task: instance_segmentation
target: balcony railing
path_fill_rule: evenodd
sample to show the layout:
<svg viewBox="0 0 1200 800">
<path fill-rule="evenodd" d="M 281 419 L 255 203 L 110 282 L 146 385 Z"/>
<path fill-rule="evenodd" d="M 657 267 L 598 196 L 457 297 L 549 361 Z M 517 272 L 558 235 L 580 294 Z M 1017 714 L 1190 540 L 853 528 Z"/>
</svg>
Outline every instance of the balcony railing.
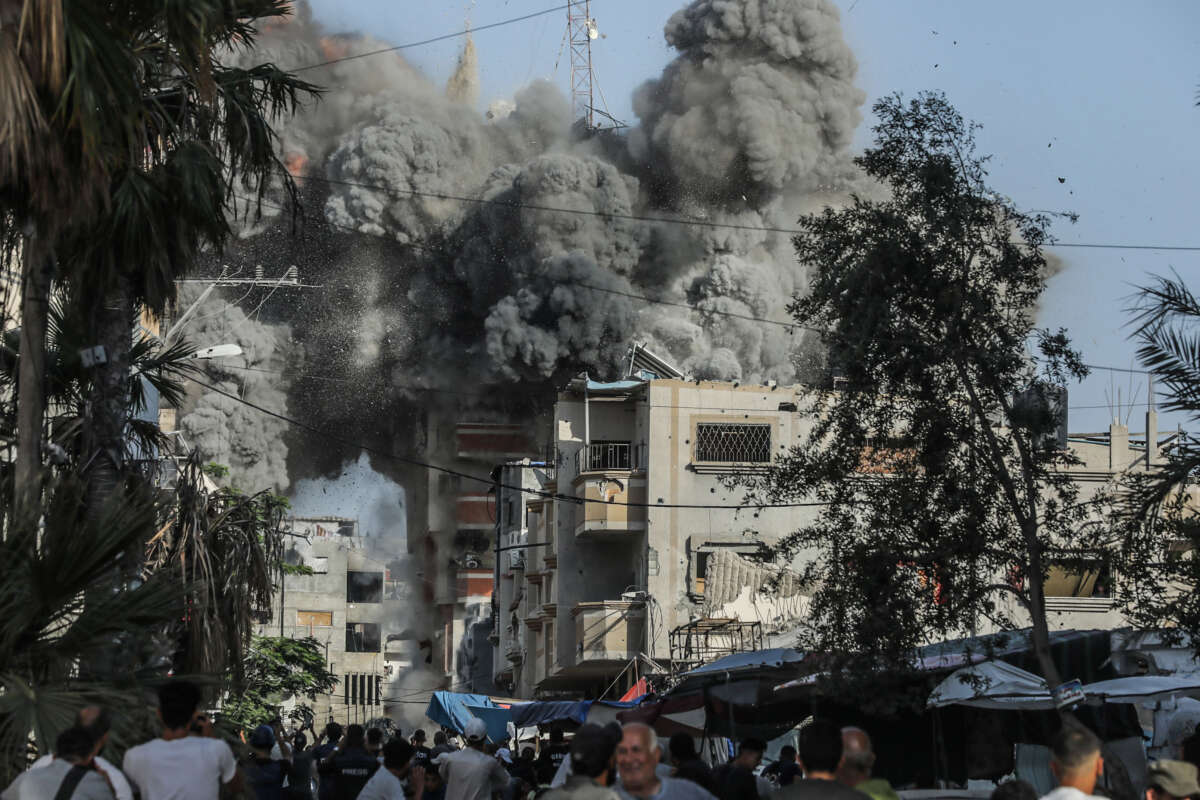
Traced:
<svg viewBox="0 0 1200 800">
<path fill-rule="evenodd" d="M 575 453 L 576 474 L 591 471 L 629 471 L 642 468 L 643 452 L 643 445 L 633 445 L 628 442 L 601 442 L 583 446 Z"/>
</svg>

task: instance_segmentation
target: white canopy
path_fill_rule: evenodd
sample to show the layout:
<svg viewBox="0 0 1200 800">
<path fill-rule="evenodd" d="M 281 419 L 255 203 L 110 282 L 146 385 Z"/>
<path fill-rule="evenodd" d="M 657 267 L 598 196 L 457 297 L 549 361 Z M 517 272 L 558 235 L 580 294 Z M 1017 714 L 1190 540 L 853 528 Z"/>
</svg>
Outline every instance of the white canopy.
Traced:
<svg viewBox="0 0 1200 800">
<path fill-rule="evenodd" d="M 1054 702 L 1042 678 L 1004 662 L 987 661 L 954 671 L 934 689 L 927 704 L 930 708 L 956 704 L 1002 710 L 1045 710 L 1054 708 Z M 1175 697 L 1200 696 L 1200 674 L 1168 676 L 1130 676 L 1087 684 L 1081 688 L 1090 704 L 1151 702 Z"/>
</svg>

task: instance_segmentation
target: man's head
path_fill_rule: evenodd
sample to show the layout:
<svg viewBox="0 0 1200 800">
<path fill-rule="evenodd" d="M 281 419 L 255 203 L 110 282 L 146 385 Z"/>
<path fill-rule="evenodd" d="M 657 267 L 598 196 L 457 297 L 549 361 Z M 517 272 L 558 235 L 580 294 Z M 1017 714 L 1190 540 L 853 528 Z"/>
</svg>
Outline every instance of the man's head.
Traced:
<svg viewBox="0 0 1200 800">
<path fill-rule="evenodd" d="M 778 763 L 781 764 L 786 764 L 795 763 L 797 754 L 796 748 L 791 745 L 784 745 L 780 751 Z"/>
<path fill-rule="evenodd" d="M 763 754 L 766 749 L 766 744 L 763 740 L 754 737 L 750 737 L 740 741 L 738 753 L 736 760 L 738 764 L 751 770 L 757 769 L 762 760 Z"/>
<path fill-rule="evenodd" d="M 1103 760 L 1101 756 L 1101 742 L 1090 730 L 1076 723 L 1069 723 L 1064 725 L 1053 738 L 1051 744 L 1051 759 L 1050 766 L 1060 785 L 1073 787 L 1088 795 L 1092 794 L 1096 783 L 1103 770 Z"/>
<path fill-rule="evenodd" d="M 352 724 L 347 727 L 346 732 L 345 747 L 356 747 L 363 748 L 365 741 L 365 731 L 362 725 Z"/>
<path fill-rule="evenodd" d="M 249 736 L 248 743 L 251 749 L 261 756 L 269 756 L 275 742 L 274 732 L 269 725 L 263 724 L 257 727 Z"/>
<path fill-rule="evenodd" d="M 414 746 L 401 738 L 397 737 L 389 741 L 382 749 L 384 767 L 393 772 L 402 774 L 406 772 L 415 750 Z"/>
<path fill-rule="evenodd" d="M 478 749 L 482 749 L 487 740 L 487 727 L 483 720 L 474 717 L 467 722 L 464 732 L 469 745 Z"/>
<path fill-rule="evenodd" d="M 1197 779 L 1197 766 L 1187 762 L 1171 760 L 1161 760 L 1150 763 L 1147 772 L 1147 781 L 1146 800 L 1178 800 L 1185 798 L 1200 800 L 1200 786 Z"/>
<path fill-rule="evenodd" d="M 435 745 L 445 745 L 447 742 L 447 738 L 445 732 L 440 730 L 435 732 L 433 740 Z M 422 737 L 421 741 L 424 741 L 424 731 L 418 730 L 414 735 L 414 741 L 418 733 Z"/>
<path fill-rule="evenodd" d="M 295 749 L 302 750 L 307 746 L 307 736 L 302 732 L 297 732 L 292 738 L 292 745 Z"/>
<path fill-rule="evenodd" d="M 798 759 L 807 777 L 816 777 L 833 780 L 842 757 L 842 735 L 839 727 L 829 720 L 815 719 L 801 730 L 799 740 Z"/>
<path fill-rule="evenodd" d="M 109 711 L 101 706 L 90 705 L 82 708 L 77 714 L 75 725 L 87 731 L 97 745 L 97 753 L 107 744 L 107 738 L 111 728 L 112 719 Z"/>
<path fill-rule="evenodd" d="M 54 753 L 56 758 L 72 764 L 88 764 L 99 750 L 98 744 L 84 727 L 74 726 L 63 731 L 59 734 L 56 740 Z"/>
<path fill-rule="evenodd" d="M 622 786 L 632 794 L 656 787 L 658 783 L 655 773 L 655 768 L 659 761 L 659 752 L 657 736 L 652 728 L 642 723 L 630 723 L 623 726 L 621 739 L 617 748 L 616 763 Z"/>
<path fill-rule="evenodd" d="M 561 727 L 556 726 L 551 729 L 550 736 L 550 742 L 553 744 L 561 744 L 564 740 L 564 733 Z"/>
<path fill-rule="evenodd" d="M 329 722 L 325 728 L 325 735 L 327 740 L 335 742 L 341 739 L 343 732 L 343 728 L 339 723 L 333 722 Z"/>
<path fill-rule="evenodd" d="M 846 727 L 841 729 L 842 743 L 842 756 L 837 773 L 838 780 L 846 786 L 853 787 L 869 779 L 876 758 L 868 734 L 859 727 Z"/>
<path fill-rule="evenodd" d="M 373 727 L 366 731 L 366 749 L 370 752 L 377 752 L 382 748 L 383 744 L 384 733 L 382 729 Z"/>
<path fill-rule="evenodd" d="M 158 689 L 159 717 L 166 729 L 174 731 L 186 730 L 196 712 L 201 699 L 200 691 L 196 685 L 190 682 L 181 680 L 170 680 Z"/>
<path fill-rule="evenodd" d="M 423 746 L 426 740 L 426 732 L 422 729 L 416 729 L 412 736 L 412 743 L 417 746 Z M 441 743 L 445 743 L 445 734 L 439 731 L 434 737 L 435 744 L 438 743 L 438 736 L 441 735 Z"/>
<path fill-rule="evenodd" d="M 670 737 L 669 744 L 669 752 L 673 763 L 677 765 L 697 758 L 693 738 L 688 734 L 682 731 L 674 734 Z"/>
<path fill-rule="evenodd" d="M 571 768 L 573 773 L 590 778 L 601 783 L 611 770 L 618 741 L 611 731 L 597 724 L 589 723 L 579 728 L 573 738 L 570 748 Z"/>
</svg>

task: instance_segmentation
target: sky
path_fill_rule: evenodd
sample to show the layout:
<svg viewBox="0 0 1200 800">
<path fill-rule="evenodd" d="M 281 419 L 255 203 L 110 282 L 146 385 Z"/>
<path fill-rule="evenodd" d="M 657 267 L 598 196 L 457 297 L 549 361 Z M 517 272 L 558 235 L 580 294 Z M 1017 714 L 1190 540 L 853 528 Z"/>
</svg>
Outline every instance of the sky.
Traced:
<svg viewBox="0 0 1200 800">
<path fill-rule="evenodd" d="M 1200 246 L 1195 198 L 1200 181 L 1200 58 L 1200 4 L 1187 0 L 1130 3 L 1113 0 L 983 3 L 948 0 L 838 0 L 844 32 L 860 63 L 858 84 L 868 96 L 855 150 L 870 144 L 871 104 L 887 94 L 941 90 L 965 117 L 984 125 L 977 137 L 979 151 L 992 154 L 990 177 L 993 188 L 1027 210 L 1041 209 L 1079 213 L 1078 223 L 1058 222 L 1053 231 L 1062 244 Z M 1128 308 L 1138 286 L 1174 271 L 1200 291 L 1200 252 L 1064 247 L 1055 249 L 1063 268 L 1051 278 L 1039 313 L 1041 326 L 1067 329 L 1089 365 L 1137 368 Z M 593 44 L 593 62 L 599 101 L 616 117 L 634 124 L 630 94 L 644 81 L 657 75 L 673 53 L 662 38 L 663 23 L 683 4 L 674 0 L 591 0 L 591 12 L 601 35 Z M 556 0 L 486 0 L 430 4 L 389 0 L 311 0 L 315 17 L 333 31 L 366 32 L 397 45 L 458 31 L 541 11 L 557 4 Z M 475 34 L 481 77 L 481 109 L 493 100 L 507 98 L 532 78 L 547 78 L 567 89 L 570 55 L 564 45 L 564 10 Z M 1071 432 L 1104 431 L 1115 416 L 1136 432 L 1145 430 L 1147 376 L 1099 369 L 1081 384 L 1070 388 Z M 444 81 L 452 72 L 462 39 L 405 49 L 405 56 L 435 80 Z M 1163 414 L 1160 431 L 1187 421 Z"/>
</svg>

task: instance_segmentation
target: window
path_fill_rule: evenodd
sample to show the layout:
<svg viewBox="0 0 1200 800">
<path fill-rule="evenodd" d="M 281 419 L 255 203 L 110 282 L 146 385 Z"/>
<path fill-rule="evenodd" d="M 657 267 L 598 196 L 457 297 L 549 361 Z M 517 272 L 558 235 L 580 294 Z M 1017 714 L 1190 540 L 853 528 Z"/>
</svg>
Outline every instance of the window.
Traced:
<svg viewBox="0 0 1200 800">
<path fill-rule="evenodd" d="M 631 470 L 637 466 L 634 462 L 634 453 L 630 442 L 602 441 L 604 442 L 594 442 L 581 448 L 576 455 L 576 464 L 577 472 L 613 470 Z"/>
<path fill-rule="evenodd" d="M 344 704 L 348 706 L 381 705 L 383 700 L 382 695 L 382 676 L 363 673 L 347 673 L 343 677 Z"/>
<path fill-rule="evenodd" d="M 338 534 L 345 537 L 351 537 L 355 535 L 355 523 L 351 521 L 352 522 L 339 522 L 338 530 Z"/>
<path fill-rule="evenodd" d="M 1092 563 L 1050 564 L 1044 587 L 1045 597 L 1104 598 L 1112 597 L 1113 582 L 1111 571 L 1107 563 L 1098 560 Z"/>
<path fill-rule="evenodd" d="M 695 562 L 694 593 L 698 595 L 703 595 L 705 591 L 708 561 L 711 553 L 702 551 L 694 553 Z"/>
<path fill-rule="evenodd" d="M 367 652 L 376 653 L 381 652 L 381 644 L 380 625 L 376 623 L 363 623 L 347 623 L 345 652 Z"/>
<path fill-rule="evenodd" d="M 771 425 L 765 424 L 698 423 L 696 433 L 695 460 L 699 462 L 734 463 L 768 463 L 771 459 Z"/>
<path fill-rule="evenodd" d="M 362 572 L 348 571 L 347 576 L 347 602 L 354 603 L 382 603 L 383 587 L 383 572 Z"/>
<path fill-rule="evenodd" d="M 333 624 L 331 611 L 297 610 L 297 626 L 322 627 L 329 627 Z"/>
</svg>

